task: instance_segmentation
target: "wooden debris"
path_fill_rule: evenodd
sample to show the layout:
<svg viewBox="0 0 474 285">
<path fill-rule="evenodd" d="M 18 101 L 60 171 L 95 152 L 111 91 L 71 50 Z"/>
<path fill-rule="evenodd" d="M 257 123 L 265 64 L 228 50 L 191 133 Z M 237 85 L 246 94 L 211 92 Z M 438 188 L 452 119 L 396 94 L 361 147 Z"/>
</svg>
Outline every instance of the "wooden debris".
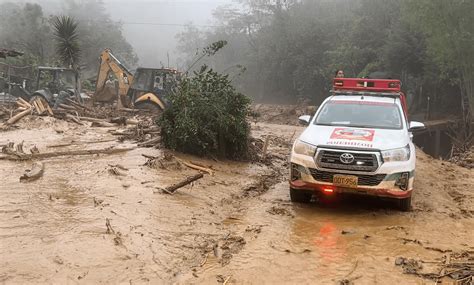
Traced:
<svg viewBox="0 0 474 285">
<path fill-rule="evenodd" d="M 207 173 L 212 176 L 214 175 L 214 171 L 211 169 L 196 165 L 186 161 L 182 160 L 178 158 L 176 158 L 179 162 L 190 168 L 201 171 Z"/>
<path fill-rule="evenodd" d="M 61 151 L 45 153 L 29 154 L 25 154 L 16 152 L 12 153 L 10 152 L 3 156 L 0 156 L 0 160 L 14 160 L 12 161 L 24 160 L 39 159 L 56 157 L 63 156 L 87 155 L 102 154 L 113 154 L 125 152 L 135 149 L 135 147 L 131 147 L 129 148 L 116 148 L 118 149 L 112 148 L 101 149 L 89 150 L 81 150 Z"/>
<path fill-rule="evenodd" d="M 39 150 L 36 145 L 34 146 L 30 149 L 30 153 L 33 154 L 39 154 L 40 153 Z"/>
<path fill-rule="evenodd" d="M 106 218 L 106 234 L 115 234 L 115 232 L 112 227 L 110 221 L 110 219 Z"/>
<path fill-rule="evenodd" d="M 32 109 L 30 108 L 26 110 L 21 112 L 14 116 L 9 119 L 6 124 L 9 125 L 15 124 L 17 122 L 24 117 L 31 113 Z"/>
<path fill-rule="evenodd" d="M 263 147 L 262 156 L 265 157 L 266 155 L 267 150 L 269 142 L 270 136 L 267 135 L 265 139 L 264 145 Z"/>
<path fill-rule="evenodd" d="M 103 121 L 101 122 L 102 121 L 98 121 L 96 122 L 92 122 L 91 127 L 116 127 L 116 125 L 114 124 Z"/>
<path fill-rule="evenodd" d="M 80 125 L 84 125 L 78 118 L 70 114 L 65 114 L 65 117 L 69 119 L 73 122 Z"/>
<path fill-rule="evenodd" d="M 35 162 L 32 167 L 31 170 L 26 170 L 24 174 L 20 177 L 20 182 L 27 182 L 35 180 L 39 178 L 43 175 L 44 168 L 44 164 L 40 162 Z"/>
<path fill-rule="evenodd" d="M 203 178 L 204 175 L 202 173 L 198 173 L 198 174 L 188 177 L 184 180 L 178 183 L 165 188 L 158 188 L 160 189 L 164 192 L 168 194 L 172 194 L 177 190 L 193 182 L 202 178 Z"/>
<path fill-rule="evenodd" d="M 65 104 L 61 104 L 63 103 L 59 104 L 59 108 L 60 107 L 66 110 L 70 110 L 77 111 L 77 109 L 73 106 L 72 106 Z"/>
<path fill-rule="evenodd" d="M 138 144 L 139 147 L 150 147 L 157 146 L 155 145 L 161 141 L 161 137 L 156 137 L 154 138 L 153 138 L 144 142 Z"/>
</svg>

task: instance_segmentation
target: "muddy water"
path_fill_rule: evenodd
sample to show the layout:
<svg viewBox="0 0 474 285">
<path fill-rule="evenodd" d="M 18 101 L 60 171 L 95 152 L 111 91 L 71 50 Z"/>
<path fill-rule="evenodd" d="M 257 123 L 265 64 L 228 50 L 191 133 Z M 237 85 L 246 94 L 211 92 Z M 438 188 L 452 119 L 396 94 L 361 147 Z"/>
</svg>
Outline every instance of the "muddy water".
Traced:
<svg viewBox="0 0 474 285">
<path fill-rule="evenodd" d="M 397 256 L 434 260 L 443 254 L 430 248 L 458 251 L 473 250 L 472 190 L 474 185 L 472 172 L 436 162 L 425 156 L 421 157 L 418 187 L 413 213 L 401 213 L 393 209 L 393 205 L 375 200 L 349 198 L 338 202 L 292 205 L 289 201 L 284 157 L 288 154 L 289 143 L 302 129 L 298 127 L 259 124 L 253 127 L 254 135 L 261 138 L 271 134 L 270 154 L 284 159 L 274 159 L 268 165 L 206 160 L 177 154 L 181 158 L 212 166 L 216 171 L 215 176 L 206 176 L 192 185 L 181 189 L 173 197 L 162 193 L 158 188 L 168 186 L 196 172 L 190 169 L 163 169 L 144 166 L 146 160 L 141 154 L 160 155 L 160 150 L 138 148 L 125 154 L 57 158 L 45 160 L 45 173 L 39 180 L 27 183 L 18 182 L 23 171 L 31 166 L 31 162 L 0 162 L 0 283 L 202 283 L 253 284 L 304 283 L 333 284 L 342 279 L 354 280 L 355 284 L 424 284 L 420 278 L 402 274 L 402 270 L 393 263 Z M 35 144 L 44 152 L 56 149 L 93 149 L 111 146 L 126 147 L 131 143 L 104 142 L 90 143 L 111 138 L 106 129 L 77 126 L 58 121 L 32 121 L 23 129 L 1 133 L 1 142 L 25 140 L 25 150 Z M 111 165 L 118 164 L 128 169 L 120 175 L 110 174 Z M 260 181 L 266 174 L 273 178 L 267 191 Z M 73 145 L 56 148 L 47 147 L 73 141 Z M 252 184 L 259 185 L 254 193 L 245 192 Z"/>
<path fill-rule="evenodd" d="M 238 284 L 275 284 L 279 283 L 292 284 L 301 283 L 334 284 L 345 279 L 352 280 L 358 284 L 432 284 L 414 277 L 401 274 L 401 269 L 394 265 L 395 258 L 401 256 L 421 259 L 428 261 L 440 257 L 440 252 L 428 250 L 416 243 L 403 240 L 420 240 L 423 245 L 455 250 L 472 250 L 473 221 L 454 222 L 449 226 L 450 234 L 443 231 L 446 227 L 445 221 L 427 217 L 420 218 L 411 214 L 402 214 L 394 210 L 390 210 L 391 204 L 375 200 L 369 201 L 351 197 L 344 201 L 329 205 L 313 204 L 301 206 L 291 205 L 288 199 L 286 183 L 282 182 L 249 206 L 248 210 L 234 226 L 234 230 L 242 232 L 248 242 L 245 248 L 233 258 L 228 266 L 222 267 L 211 264 L 204 267 L 198 280 L 211 283 L 220 275 L 228 277 Z M 259 229 L 259 233 L 254 232 L 255 227 Z"/>
</svg>

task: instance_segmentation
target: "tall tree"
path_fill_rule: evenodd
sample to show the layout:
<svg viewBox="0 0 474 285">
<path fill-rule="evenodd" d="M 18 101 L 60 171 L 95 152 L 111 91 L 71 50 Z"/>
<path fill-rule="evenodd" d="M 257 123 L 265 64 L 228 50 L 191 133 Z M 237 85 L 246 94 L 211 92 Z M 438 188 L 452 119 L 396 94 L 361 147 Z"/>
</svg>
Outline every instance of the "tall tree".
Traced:
<svg viewBox="0 0 474 285">
<path fill-rule="evenodd" d="M 77 22 L 73 19 L 69 17 L 64 16 L 54 18 L 53 22 L 55 39 L 57 43 L 56 46 L 56 51 L 58 56 L 64 65 L 77 70 L 79 63 L 81 51 L 79 45 L 78 26 Z"/>
</svg>

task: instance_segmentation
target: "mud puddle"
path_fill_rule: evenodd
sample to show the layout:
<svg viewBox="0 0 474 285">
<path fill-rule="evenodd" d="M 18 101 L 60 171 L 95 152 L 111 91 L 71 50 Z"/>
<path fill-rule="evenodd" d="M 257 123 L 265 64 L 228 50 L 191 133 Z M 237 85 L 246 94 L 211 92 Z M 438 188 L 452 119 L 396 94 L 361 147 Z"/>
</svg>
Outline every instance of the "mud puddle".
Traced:
<svg viewBox="0 0 474 285">
<path fill-rule="evenodd" d="M 380 283 L 423 284 L 426 280 L 405 273 L 394 261 L 399 257 L 433 260 L 449 252 L 472 251 L 473 221 L 473 172 L 420 155 L 413 212 L 400 213 L 389 203 L 364 199 L 350 198 L 337 203 L 294 205 L 289 201 L 286 178 L 289 147 L 302 128 L 282 125 L 258 124 L 253 126 L 253 135 L 264 141 L 269 136 L 268 160 L 256 164 L 208 160 L 174 153 L 181 159 L 212 167 L 215 173 L 179 190 L 172 196 L 158 190 L 197 173 L 190 168 L 152 167 L 145 165 L 147 159 L 142 155 L 161 156 L 163 151 L 149 148 L 138 148 L 123 154 L 56 158 L 44 160 L 45 170 L 43 177 L 30 183 L 19 183 L 18 178 L 31 163 L 0 161 L 0 283 L 196 283 L 217 284 L 304 283 L 336 284 L 340 281 L 368 284 Z M 20 129 L 2 133 L 2 141 L 25 141 L 25 146 L 37 145 L 41 152 L 54 145 L 114 139 L 104 129 L 65 125 L 61 122 L 48 121 L 46 125 L 32 122 L 29 130 Z M 97 144 L 60 145 L 60 149 L 95 148 L 111 146 L 130 146 L 129 142 L 120 143 L 110 141 Z"/>
</svg>

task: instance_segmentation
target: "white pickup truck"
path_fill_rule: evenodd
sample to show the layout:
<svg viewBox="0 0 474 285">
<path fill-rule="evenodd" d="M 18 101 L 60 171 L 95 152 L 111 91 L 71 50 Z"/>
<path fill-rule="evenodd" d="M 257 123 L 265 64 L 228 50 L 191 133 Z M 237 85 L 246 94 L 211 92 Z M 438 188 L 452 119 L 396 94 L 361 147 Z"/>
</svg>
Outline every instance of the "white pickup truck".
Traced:
<svg viewBox="0 0 474 285">
<path fill-rule="evenodd" d="M 301 116 L 299 120 L 309 125 L 295 141 L 291 152 L 290 187 L 290 197 L 293 202 L 309 202 L 313 194 L 328 195 L 337 195 L 341 193 L 351 193 L 384 197 L 396 199 L 401 210 L 408 211 L 411 205 L 416 160 L 415 149 L 412 139 L 412 132 L 424 128 L 422 123 L 408 121 L 404 94 L 400 90 L 400 80 L 380 80 L 339 78 L 334 80 L 333 94 L 322 103 L 313 117 Z"/>
</svg>

